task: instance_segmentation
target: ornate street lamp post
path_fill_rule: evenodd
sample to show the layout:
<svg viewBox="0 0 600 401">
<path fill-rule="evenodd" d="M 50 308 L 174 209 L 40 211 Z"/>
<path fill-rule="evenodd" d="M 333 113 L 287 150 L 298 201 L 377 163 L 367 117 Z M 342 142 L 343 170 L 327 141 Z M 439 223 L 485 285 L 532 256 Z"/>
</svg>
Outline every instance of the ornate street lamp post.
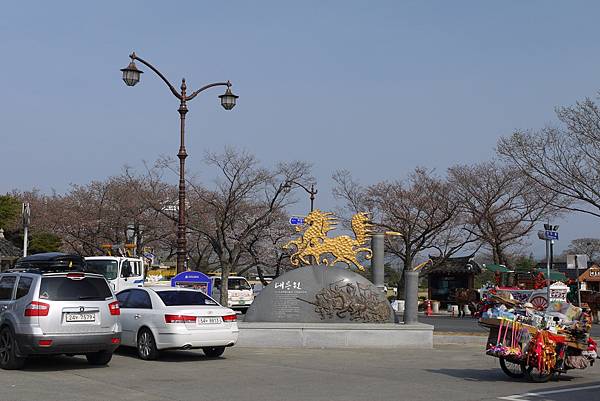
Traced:
<svg viewBox="0 0 600 401">
<path fill-rule="evenodd" d="M 284 188 L 286 191 L 290 191 L 292 187 L 292 184 L 296 185 L 300 187 L 306 191 L 310 196 L 310 211 L 312 212 L 314 209 L 314 204 L 315 196 L 318 192 L 318 190 L 314 188 L 314 184 L 311 184 L 311 185 L 310 189 L 298 182 L 294 181 L 289 181 L 285 183 Z"/>
<path fill-rule="evenodd" d="M 180 147 L 177 155 L 180 161 L 179 172 L 179 190 L 178 213 L 177 248 L 177 273 L 185 271 L 185 263 L 187 251 L 185 212 L 185 160 L 187 156 L 184 139 L 185 133 L 185 116 L 188 111 L 187 102 L 193 99 L 200 93 L 212 87 L 219 86 L 226 86 L 227 88 L 224 94 L 219 96 L 222 106 L 227 110 L 231 110 L 236 104 L 236 100 L 239 96 L 234 95 L 230 89 L 231 85 L 230 81 L 213 83 L 204 86 L 188 95 L 185 79 L 183 78 L 179 92 L 175 88 L 156 68 L 146 61 L 140 58 L 134 52 L 129 56 L 131 61 L 127 67 L 121 69 L 123 76 L 123 80 L 127 86 L 133 86 L 138 83 L 143 72 L 137 68 L 135 62 L 136 60 L 145 65 L 157 74 L 165 83 L 173 95 L 181 102 L 178 110 L 180 117 Z"/>
</svg>

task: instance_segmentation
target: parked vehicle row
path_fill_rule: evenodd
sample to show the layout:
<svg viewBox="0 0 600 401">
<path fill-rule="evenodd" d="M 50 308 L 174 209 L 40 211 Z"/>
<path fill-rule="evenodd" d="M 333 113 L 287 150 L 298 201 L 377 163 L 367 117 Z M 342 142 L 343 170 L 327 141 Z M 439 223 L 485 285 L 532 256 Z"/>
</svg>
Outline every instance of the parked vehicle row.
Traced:
<svg viewBox="0 0 600 401">
<path fill-rule="evenodd" d="M 128 288 L 137 287 L 142 287 L 145 279 L 145 268 L 143 259 L 139 258 L 115 256 L 93 256 L 91 257 L 85 257 L 86 266 L 88 271 L 103 275 L 109 283 L 115 293 Z M 228 307 L 243 312 L 247 310 L 252 303 L 254 298 L 254 294 L 251 286 L 244 276 L 229 276 L 228 281 Z M 217 276 L 210 276 L 211 282 L 211 293 L 207 294 L 215 299 L 220 299 L 221 289 L 221 277 Z"/>
<path fill-rule="evenodd" d="M 167 287 L 135 287 L 127 288 L 115 294 L 104 275 L 87 271 L 85 260 L 79 256 L 56 253 L 34 255 L 20 259 L 13 270 L 0 274 L 0 369 L 17 369 L 22 367 L 28 357 L 53 354 L 85 355 L 90 364 L 105 365 L 111 360 L 113 352 L 121 345 L 135 347 L 141 359 L 149 360 L 157 358 L 160 351 L 168 349 L 202 349 L 208 357 L 220 356 L 228 346 L 233 346 L 238 339 L 237 317 L 233 310 L 221 306 L 210 297 L 197 290 Z"/>
</svg>

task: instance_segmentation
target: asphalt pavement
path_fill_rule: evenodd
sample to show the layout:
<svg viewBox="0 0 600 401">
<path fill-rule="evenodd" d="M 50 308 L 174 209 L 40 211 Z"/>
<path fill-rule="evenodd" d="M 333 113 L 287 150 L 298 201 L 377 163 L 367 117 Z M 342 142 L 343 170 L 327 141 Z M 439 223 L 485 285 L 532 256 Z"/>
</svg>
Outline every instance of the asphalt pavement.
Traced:
<svg viewBox="0 0 600 401">
<path fill-rule="evenodd" d="M 442 315 L 426 316 L 420 313 L 419 320 L 422 323 L 429 324 L 434 326 L 434 334 L 442 332 L 443 333 L 462 333 L 487 335 L 488 330 L 479 326 L 476 319 L 469 317 L 460 318 L 449 315 Z M 600 339 L 600 324 L 593 324 L 592 326 L 591 333 L 592 337 Z"/>
<path fill-rule="evenodd" d="M 108 367 L 90 367 L 83 357 L 60 357 L 32 359 L 22 371 L 0 371 L 0 400 L 5 401 L 42 400 L 47 401 L 97 401 L 101 400 L 122 401 L 220 401 L 243 400 L 278 401 L 350 401 L 429 400 L 464 401 L 509 399 L 514 400 L 567 400 L 583 395 L 585 400 L 600 400 L 600 384 L 597 366 L 581 371 L 572 371 L 560 381 L 538 384 L 508 378 L 500 370 L 497 359 L 484 355 L 481 347 L 452 346 L 426 350 L 349 350 L 229 348 L 221 358 L 210 359 L 195 351 L 181 351 L 165 352 L 159 361 L 140 361 L 131 350 L 118 351 Z M 542 394 L 538 396 L 522 395 L 528 393 Z"/>
</svg>

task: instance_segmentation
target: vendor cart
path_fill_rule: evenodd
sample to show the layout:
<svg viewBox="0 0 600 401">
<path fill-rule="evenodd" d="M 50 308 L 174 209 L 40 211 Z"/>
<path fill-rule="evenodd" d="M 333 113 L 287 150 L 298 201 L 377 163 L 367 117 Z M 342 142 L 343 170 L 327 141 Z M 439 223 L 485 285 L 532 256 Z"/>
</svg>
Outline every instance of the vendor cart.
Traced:
<svg viewBox="0 0 600 401">
<path fill-rule="evenodd" d="M 498 358 L 502 371 L 511 378 L 520 378 L 525 377 L 535 382 L 546 382 L 553 376 L 558 377 L 569 369 L 583 369 L 593 364 L 596 357 L 595 343 L 586 334 L 575 337 L 567 332 L 559 334 L 549 330 L 542 330 L 537 327 L 514 320 L 502 318 L 483 318 L 478 322 L 482 326 L 490 330 L 486 348 L 486 354 Z"/>
</svg>

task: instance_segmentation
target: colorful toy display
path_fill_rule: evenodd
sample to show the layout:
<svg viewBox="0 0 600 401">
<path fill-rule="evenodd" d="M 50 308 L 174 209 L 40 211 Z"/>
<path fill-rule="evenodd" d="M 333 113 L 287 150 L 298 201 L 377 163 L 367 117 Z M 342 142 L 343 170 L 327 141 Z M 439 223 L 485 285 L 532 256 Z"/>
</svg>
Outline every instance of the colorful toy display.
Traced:
<svg viewBox="0 0 600 401">
<path fill-rule="evenodd" d="M 591 328 L 591 317 L 586 310 L 563 301 L 551 302 L 546 311 L 539 311 L 530 303 L 525 303 L 497 295 L 492 295 L 487 299 L 488 307 L 482 314 L 479 324 L 490 329 L 486 350 L 486 354 L 500 359 L 501 369 L 512 378 L 527 376 L 531 381 L 544 382 L 554 375 L 564 373 L 569 369 L 583 369 L 591 365 L 597 357 L 596 342 L 588 335 Z"/>
</svg>

